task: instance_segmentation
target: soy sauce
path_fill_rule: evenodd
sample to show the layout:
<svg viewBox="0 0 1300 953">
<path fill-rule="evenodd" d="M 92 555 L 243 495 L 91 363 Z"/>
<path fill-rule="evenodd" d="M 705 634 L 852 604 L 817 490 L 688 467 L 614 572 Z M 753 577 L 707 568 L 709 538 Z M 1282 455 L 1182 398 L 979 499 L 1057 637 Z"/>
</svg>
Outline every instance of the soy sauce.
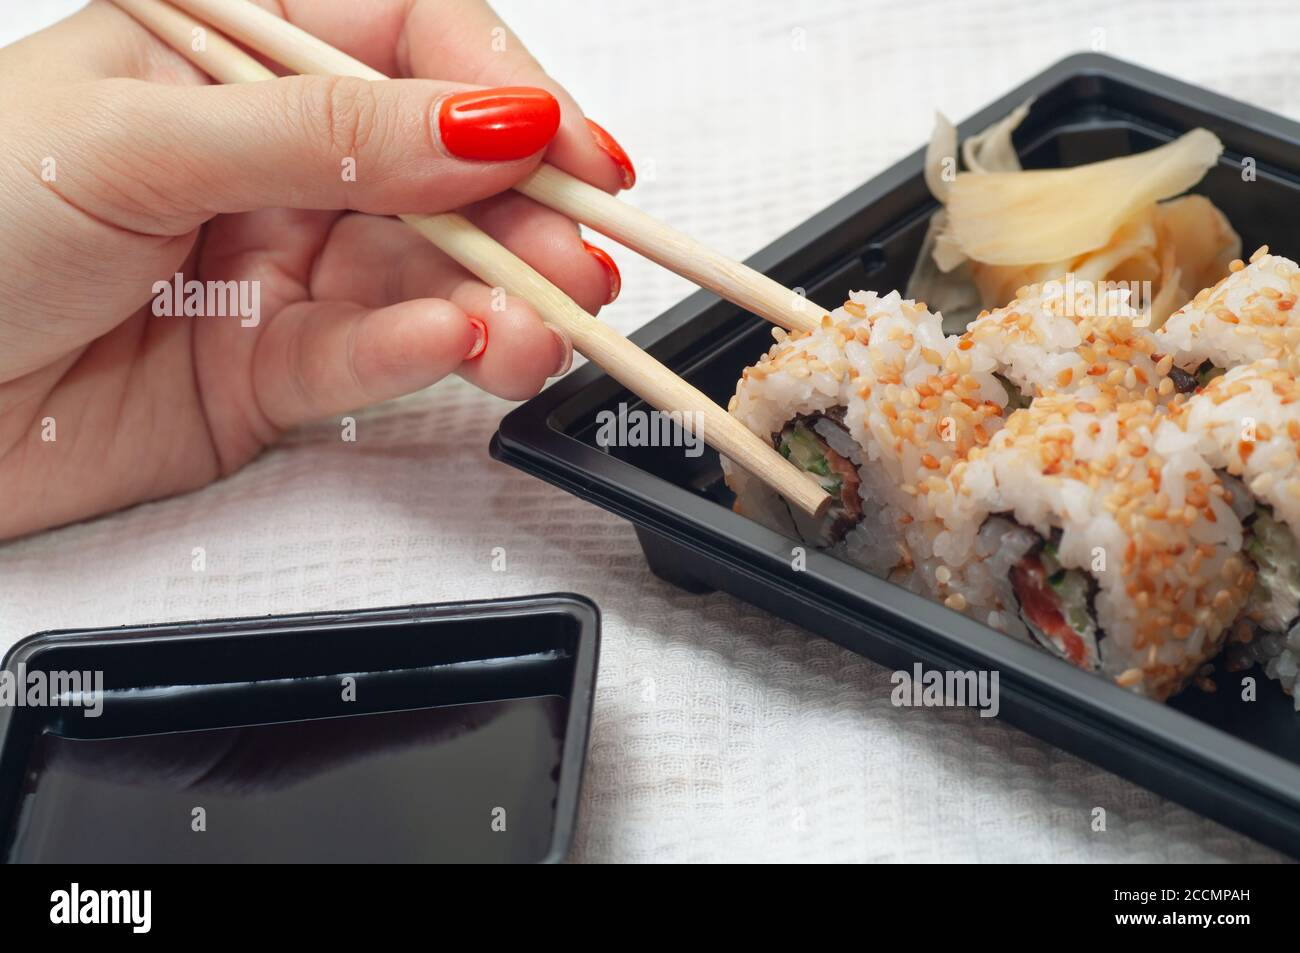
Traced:
<svg viewBox="0 0 1300 953">
<path fill-rule="evenodd" d="M 552 836 L 566 706 L 564 698 L 550 695 L 480 703 L 118 737 L 72 737 L 47 729 L 36 740 L 26 774 L 22 803 L 8 858 L 9 862 L 532 862 L 545 856 Z"/>
</svg>

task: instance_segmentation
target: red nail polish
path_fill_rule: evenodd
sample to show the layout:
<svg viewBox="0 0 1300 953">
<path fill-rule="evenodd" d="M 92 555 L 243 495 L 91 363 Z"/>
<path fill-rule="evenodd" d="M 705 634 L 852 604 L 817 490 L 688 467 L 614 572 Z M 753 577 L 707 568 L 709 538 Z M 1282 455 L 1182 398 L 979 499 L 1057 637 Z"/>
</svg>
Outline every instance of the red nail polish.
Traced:
<svg viewBox="0 0 1300 953">
<path fill-rule="evenodd" d="M 555 98 L 545 90 L 528 87 L 504 87 L 458 93 L 442 100 L 438 114 L 439 131 L 445 150 L 459 158 L 492 161 L 505 161 L 525 158 L 545 149 L 559 128 L 560 108 Z"/>
<path fill-rule="evenodd" d="M 585 250 L 604 266 L 608 273 L 610 289 L 606 304 L 611 304 L 616 300 L 621 290 L 621 274 L 616 264 L 610 255 L 602 249 L 590 244 L 584 240 L 582 243 Z"/>
<path fill-rule="evenodd" d="M 470 317 L 469 322 L 474 327 L 476 336 L 474 343 L 464 359 L 466 361 L 472 360 L 478 357 L 485 351 L 488 340 L 488 331 L 486 323 L 478 318 Z"/>
<path fill-rule="evenodd" d="M 622 179 L 622 188 L 627 189 L 634 187 L 636 180 L 636 174 L 633 164 L 625 151 L 613 137 L 602 127 L 591 119 L 586 120 L 597 145 L 618 165 Z"/>
</svg>

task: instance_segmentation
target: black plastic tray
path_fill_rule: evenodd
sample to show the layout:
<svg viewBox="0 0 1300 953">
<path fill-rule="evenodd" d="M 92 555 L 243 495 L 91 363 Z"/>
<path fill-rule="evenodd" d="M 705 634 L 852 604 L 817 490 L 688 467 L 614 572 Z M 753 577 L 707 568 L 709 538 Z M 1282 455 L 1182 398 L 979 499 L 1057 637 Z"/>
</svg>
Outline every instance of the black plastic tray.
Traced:
<svg viewBox="0 0 1300 953">
<path fill-rule="evenodd" d="M 103 712 L 90 719 L 76 707 L 0 707 L 0 857 L 10 861 L 314 861 L 463 860 L 560 861 L 571 844 L 585 757 L 598 654 L 599 614 L 594 604 L 579 596 L 560 594 L 505 600 L 36 634 L 16 644 L 4 661 L 9 672 L 103 672 Z M 211 812 L 206 833 L 190 832 L 189 800 Z M 63 758 L 57 779 L 40 788 L 35 779 L 52 764 L 48 750 Z M 121 803 L 121 817 L 94 799 L 100 796 Z M 213 748 L 215 756 L 194 758 L 194 746 Z M 352 698 L 343 699 L 342 679 L 351 678 Z M 19 842 L 20 813 L 29 835 Z M 494 830 L 494 810 L 505 820 Z"/>
<path fill-rule="evenodd" d="M 809 552 L 805 571 L 793 571 L 790 541 L 732 512 L 715 452 L 695 457 L 651 447 L 602 449 L 595 438 L 599 411 L 645 406 L 597 368 L 588 364 L 506 417 L 492 443 L 492 455 L 632 521 L 651 568 L 657 575 L 690 591 L 725 590 L 897 670 L 917 663 L 944 670 L 997 670 L 1000 674 L 1001 718 L 1275 847 L 1300 856 L 1300 718 L 1276 685 L 1257 672 L 1259 701 L 1242 702 L 1240 674 L 1221 674 L 1218 693 L 1187 692 L 1166 706 L 1150 702 L 819 552 Z M 1102 55 L 1068 57 L 960 125 L 961 136 L 976 133 L 1034 96 L 1034 107 L 1014 138 L 1026 167 L 1070 166 L 1148 149 L 1199 125 L 1220 136 L 1226 152 L 1197 188 L 1221 207 L 1241 234 L 1246 252 L 1265 242 L 1277 253 L 1296 257 L 1295 223 L 1300 220 L 1300 124 Z M 913 267 L 934 202 L 922 182 L 923 150 L 918 151 L 750 258 L 748 264 L 830 308 L 842 303 L 849 289 L 902 290 Z M 771 345 L 770 326 L 711 294 L 700 291 L 632 335 L 636 343 L 724 405 L 742 369 Z M 1255 180 L 1242 181 L 1245 157 L 1254 161 Z"/>
</svg>

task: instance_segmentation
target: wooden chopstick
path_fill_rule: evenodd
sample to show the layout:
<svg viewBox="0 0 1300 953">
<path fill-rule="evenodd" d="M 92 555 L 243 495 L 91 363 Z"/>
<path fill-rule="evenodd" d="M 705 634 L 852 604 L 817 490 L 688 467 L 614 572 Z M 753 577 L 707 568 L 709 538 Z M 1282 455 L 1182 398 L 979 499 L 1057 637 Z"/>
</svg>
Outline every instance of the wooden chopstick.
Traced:
<svg viewBox="0 0 1300 953">
<path fill-rule="evenodd" d="M 545 320 L 569 334 L 576 349 L 633 392 L 745 468 L 793 504 L 817 517 L 830 506 L 831 498 L 820 485 L 706 396 L 610 327 L 586 312 L 553 284 L 461 215 L 445 213 L 434 215 L 402 215 L 402 219 L 459 264 L 485 282 L 529 302 Z M 161 0 L 112 0 L 211 77 L 220 82 L 247 82 L 275 78 L 275 74 L 225 37 Z M 205 29 L 203 50 L 194 50 L 194 30 Z"/>
<path fill-rule="evenodd" d="M 514 186 L 518 191 L 613 239 L 696 284 L 753 313 L 790 330 L 815 330 L 820 326 L 826 310 L 761 273 L 723 255 L 620 200 L 552 166 L 542 164 L 535 173 Z M 372 80 L 386 79 L 385 75 L 247 0 L 170 0 L 172 2 L 285 67 L 300 73 L 352 76 Z"/>
</svg>

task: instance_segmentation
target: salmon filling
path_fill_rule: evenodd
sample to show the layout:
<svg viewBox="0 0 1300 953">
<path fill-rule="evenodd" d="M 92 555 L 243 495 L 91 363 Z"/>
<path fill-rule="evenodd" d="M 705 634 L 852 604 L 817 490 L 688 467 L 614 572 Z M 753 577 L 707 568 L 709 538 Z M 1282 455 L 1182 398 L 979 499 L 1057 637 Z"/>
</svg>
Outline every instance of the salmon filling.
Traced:
<svg viewBox="0 0 1300 953">
<path fill-rule="evenodd" d="M 1010 572 L 1010 580 L 1020 607 L 1022 617 L 1037 640 L 1047 648 L 1078 667 L 1094 671 L 1099 665 L 1097 645 L 1100 636 L 1093 618 L 1092 601 L 1096 586 L 1091 577 L 1079 570 L 1063 568 L 1055 557 L 1055 546 L 1051 543 L 1046 543 L 1025 556 Z"/>
<path fill-rule="evenodd" d="M 844 430 L 842 423 L 834 418 L 831 413 L 797 417 L 788 423 L 781 432 L 773 436 L 773 444 L 779 452 L 802 470 L 813 476 L 833 499 L 823 524 L 830 544 L 840 541 L 862 519 L 864 511 L 860 493 L 861 481 L 857 468 L 852 461 L 832 448 L 829 442 L 815 429 L 821 421 Z"/>
</svg>

